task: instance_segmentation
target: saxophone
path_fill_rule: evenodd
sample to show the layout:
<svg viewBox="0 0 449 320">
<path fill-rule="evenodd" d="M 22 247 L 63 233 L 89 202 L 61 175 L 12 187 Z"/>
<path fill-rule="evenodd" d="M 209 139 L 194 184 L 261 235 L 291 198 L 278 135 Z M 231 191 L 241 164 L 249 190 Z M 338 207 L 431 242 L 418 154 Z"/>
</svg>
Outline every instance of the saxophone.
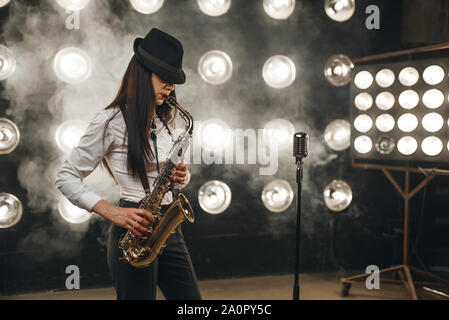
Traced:
<svg viewBox="0 0 449 320">
<path fill-rule="evenodd" d="M 124 255 L 122 259 L 127 260 L 133 267 L 142 268 L 147 266 L 155 260 L 170 234 L 173 233 L 177 226 L 186 220 L 192 223 L 194 222 L 194 214 L 192 208 L 187 199 L 182 193 L 179 194 L 177 200 L 167 209 L 165 213 L 161 213 L 161 203 L 165 194 L 173 189 L 174 183 L 170 178 L 172 171 L 178 163 L 181 163 L 193 132 L 193 119 L 191 115 L 177 103 L 174 97 L 170 96 L 163 98 L 167 103 L 180 111 L 180 115 L 186 123 L 186 129 L 184 133 L 179 135 L 175 141 L 170 151 L 170 157 L 165 163 L 158 177 L 154 180 L 152 192 L 147 194 L 142 200 L 139 208 L 147 210 L 155 219 L 149 222 L 148 228 L 150 232 L 139 237 L 134 233 L 128 230 L 122 237 L 119 242 L 119 248 L 122 249 Z"/>
</svg>

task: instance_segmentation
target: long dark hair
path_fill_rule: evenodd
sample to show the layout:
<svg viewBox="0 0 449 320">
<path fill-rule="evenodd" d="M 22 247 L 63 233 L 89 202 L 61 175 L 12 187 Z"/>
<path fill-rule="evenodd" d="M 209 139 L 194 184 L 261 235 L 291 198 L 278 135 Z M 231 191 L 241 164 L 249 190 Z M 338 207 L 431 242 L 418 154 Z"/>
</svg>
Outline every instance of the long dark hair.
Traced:
<svg viewBox="0 0 449 320">
<path fill-rule="evenodd" d="M 172 107 L 165 103 L 157 107 L 154 91 L 152 84 L 152 72 L 143 68 L 137 60 L 135 56 L 133 56 L 124 75 L 119 89 L 115 99 L 104 109 L 109 109 L 119 107 L 125 120 L 126 126 L 126 131 L 124 139 L 128 138 L 127 161 L 128 171 L 131 176 L 138 177 L 139 169 L 147 167 L 151 161 L 156 158 L 149 142 L 149 132 L 151 121 L 155 116 L 158 116 L 171 135 L 171 131 L 168 125 L 174 122 L 177 111 L 172 114 Z M 104 158 L 102 162 L 112 176 L 112 172 Z M 106 123 L 105 130 L 112 119 L 115 115 Z M 174 90 L 169 94 L 176 97 Z"/>
</svg>

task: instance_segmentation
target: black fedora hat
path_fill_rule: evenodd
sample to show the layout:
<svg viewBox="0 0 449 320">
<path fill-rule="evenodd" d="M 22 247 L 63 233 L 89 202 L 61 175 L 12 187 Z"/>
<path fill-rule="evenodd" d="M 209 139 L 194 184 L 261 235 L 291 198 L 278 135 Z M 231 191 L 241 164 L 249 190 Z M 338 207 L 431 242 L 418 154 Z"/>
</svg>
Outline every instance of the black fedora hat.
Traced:
<svg viewBox="0 0 449 320">
<path fill-rule="evenodd" d="M 164 80 L 170 82 L 177 84 L 181 84 L 185 82 L 186 77 L 184 72 L 182 69 L 183 48 L 181 43 L 174 37 L 156 28 L 152 28 L 145 38 L 136 38 L 133 47 L 136 58 L 143 67 L 153 72 Z"/>
</svg>

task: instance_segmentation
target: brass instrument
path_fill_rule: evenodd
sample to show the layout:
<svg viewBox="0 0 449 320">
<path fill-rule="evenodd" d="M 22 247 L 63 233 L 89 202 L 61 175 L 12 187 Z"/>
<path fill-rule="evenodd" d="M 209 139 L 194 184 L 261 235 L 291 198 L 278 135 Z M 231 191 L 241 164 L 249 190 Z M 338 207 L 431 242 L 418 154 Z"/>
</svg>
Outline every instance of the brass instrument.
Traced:
<svg viewBox="0 0 449 320">
<path fill-rule="evenodd" d="M 122 259 L 127 260 L 133 267 L 142 268 L 147 266 L 155 260 L 170 234 L 173 233 L 177 226 L 186 220 L 192 223 L 194 222 L 194 213 L 186 197 L 181 192 L 178 196 L 178 199 L 167 209 L 165 213 L 161 213 L 161 203 L 165 194 L 173 189 L 174 183 L 170 177 L 172 171 L 178 163 L 181 163 L 193 132 L 193 119 L 191 115 L 177 103 L 174 97 L 169 96 L 164 98 L 165 101 L 179 110 L 181 116 L 186 123 L 186 129 L 184 133 L 178 136 L 170 151 L 170 157 L 165 163 L 158 177 L 154 180 L 152 192 L 147 194 L 142 200 L 139 208 L 147 210 L 155 218 L 154 222 L 149 221 L 149 227 L 150 232 L 139 237 L 134 233 L 128 230 L 122 237 L 119 242 L 119 248 L 123 250 L 124 257 Z"/>
</svg>

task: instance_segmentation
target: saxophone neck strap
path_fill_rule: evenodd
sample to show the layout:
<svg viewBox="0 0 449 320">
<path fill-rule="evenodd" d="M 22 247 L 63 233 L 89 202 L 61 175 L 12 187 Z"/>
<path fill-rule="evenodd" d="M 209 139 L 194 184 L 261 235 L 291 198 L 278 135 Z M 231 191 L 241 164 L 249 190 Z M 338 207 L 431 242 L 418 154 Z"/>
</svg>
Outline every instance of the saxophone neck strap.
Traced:
<svg viewBox="0 0 449 320">
<path fill-rule="evenodd" d="M 152 139 L 155 153 L 156 162 L 158 174 L 160 174 L 160 171 L 158 159 L 157 142 L 156 143 L 157 138 L 155 132 L 153 131 L 157 128 L 156 127 L 153 120 L 151 126 L 150 138 Z M 142 185 L 146 194 L 150 194 L 150 189 L 147 174 L 146 176 L 146 171 L 144 168 L 140 168 L 138 172 L 141 180 Z"/>
</svg>

